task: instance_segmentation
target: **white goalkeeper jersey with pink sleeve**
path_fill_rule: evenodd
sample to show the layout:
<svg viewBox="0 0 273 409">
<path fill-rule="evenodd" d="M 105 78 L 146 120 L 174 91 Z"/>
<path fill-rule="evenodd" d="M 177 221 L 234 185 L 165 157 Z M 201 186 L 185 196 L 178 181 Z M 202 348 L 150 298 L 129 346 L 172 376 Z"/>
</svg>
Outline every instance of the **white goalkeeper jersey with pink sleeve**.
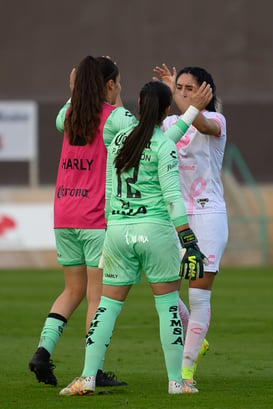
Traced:
<svg viewBox="0 0 273 409">
<path fill-rule="evenodd" d="M 218 122 L 220 128 L 220 132 L 217 136 L 202 134 L 192 125 L 181 139 L 176 144 L 178 152 L 180 184 L 183 197 L 188 214 L 221 213 L 225 213 L 226 209 L 221 173 L 226 141 L 226 121 L 224 116 L 219 112 L 202 111 L 202 114 L 207 118 L 213 119 Z M 175 123 L 179 119 L 179 115 L 171 115 L 165 119 L 162 126 L 162 130 L 165 131 Z"/>
</svg>

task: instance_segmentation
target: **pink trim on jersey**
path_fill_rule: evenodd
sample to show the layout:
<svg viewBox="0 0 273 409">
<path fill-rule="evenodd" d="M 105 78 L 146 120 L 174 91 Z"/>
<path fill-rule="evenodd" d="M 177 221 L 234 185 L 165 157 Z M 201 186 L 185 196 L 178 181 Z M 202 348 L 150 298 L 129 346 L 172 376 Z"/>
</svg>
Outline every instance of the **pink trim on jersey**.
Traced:
<svg viewBox="0 0 273 409">
<path fill-rule="evenodd" d="M 222 134 L 222 126 L 220 121 L 216 118 L 210 118 L 213 120 L 219 125 L 220 131 L 218 135 L 214 135 L 215 137 L 220 138 Z"/>
<path fill-rule="evenodd" d="M 211 135 L 216 137 L 219 138 L 221 136 L 222 132 L 222 127 L 221 122 L 217 119 L 219 118 L 213 117 L 209 118 L 213 120 L 219 125 L 220 130 L 219 134 L 215 135 Z M 207 111 L 206 109 L 202 109 L 204 110 L 201 110 L 201 113 L 206 114 L 204 113 L 209 112 L 211 113 L 215 111 Z M 206 116 L 205 114 L 204 116 Z"/>
<path fill-rule="evenodd" d="M 71 228 L 94 229 L 105 229 L 105 219 L 104 215 L 105 199 L 105 190 L 106 168 L 107 151 L 103 139 L 103 130 L 105 122 L 110 114 L 116 108 L 107 104 L 103 104 L 103 109 L 99 129 L 93 143 L 82 146 L 70 146 L 66 133 L 64 132 L 63 142 L 56 184 L 54 204 L 54 228 Z M 66 115 L 70 112 L 68 108 Z"/>
</svg>

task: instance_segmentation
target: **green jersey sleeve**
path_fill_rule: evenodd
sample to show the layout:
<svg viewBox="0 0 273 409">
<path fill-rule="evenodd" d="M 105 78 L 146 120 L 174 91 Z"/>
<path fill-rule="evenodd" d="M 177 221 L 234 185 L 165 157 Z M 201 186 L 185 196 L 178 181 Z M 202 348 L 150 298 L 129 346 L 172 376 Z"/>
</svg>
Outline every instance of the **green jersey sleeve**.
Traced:
<svg viewBox="0 0 273 409">
<path fill-rule="evenodd" d="M 66 112 L 70 105 L 69 103 L 66 103 L 60 110 L 57 115 L 56 120 L 56 127 L 59 132 L 63 133 L 64 131 L 64 125 Z"/>
<path fill-rule="evenodd" d="M 164 132 L 165 136 L 166 136 L 176 143 L 180 140 L 182 136 L 186 133 L 189 128 L 190 124 L 189 126 L 182 118 L 179 118 L 177 122 L 172 126 Z"/>
<path fill-rule="evenodd" d="M 173 222 L 175 227 L 188 223 L 187 214 L 185 206 L 180 189 L 179 174 L 177 154 L 177 150 L 174 142 L 169 139 L 165 139 L 167 140 L 160 146 L 158 153 L 158 171 L 159 181 L 161 188 L 165 204 L 166 204 L 169 215 Z"/>
</svg>

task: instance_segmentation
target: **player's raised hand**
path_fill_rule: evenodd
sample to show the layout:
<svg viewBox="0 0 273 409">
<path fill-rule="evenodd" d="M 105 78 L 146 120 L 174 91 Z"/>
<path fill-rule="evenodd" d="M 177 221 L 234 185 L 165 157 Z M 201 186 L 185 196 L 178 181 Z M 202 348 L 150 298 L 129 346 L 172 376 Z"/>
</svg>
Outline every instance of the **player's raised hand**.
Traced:
<svg viewBox="0 0 273 409">
<path fill-rule="evenodd" d="M 73 68 L 70 74 L 69 80 L 69 84 L 71 93 L 73 92 L 75 81 L 76 74 L 76 70 L 77 69 Z"/>
<path fill-rule="evenodd" d="M 168 68 L 166 64 L 162 64 L 162 66 L 157 66 L 153 69 L 154 73 L 158 76 L 161 81 L 167 85 L 171 90 L 173 94 L 175 92 L 176 84 L 175 85 L 176 77 L 176 69 L 174 66 L 171 73 L 170 69 Z M 153 80 L 158 80 L 158 78 L 157 77 L 153 77 Z"/>
<path fill-rule="evenodd" d="M 199 88 L 194 84 L 192 85 L 193 87 L 193 91 L 189 99 L 190 104 L 194 106 L 199 110 L 205 109 L 208 104 L 212 98 L 213 95 L 212 92 L 211 86 L 204 81 Z"/>
</svg>

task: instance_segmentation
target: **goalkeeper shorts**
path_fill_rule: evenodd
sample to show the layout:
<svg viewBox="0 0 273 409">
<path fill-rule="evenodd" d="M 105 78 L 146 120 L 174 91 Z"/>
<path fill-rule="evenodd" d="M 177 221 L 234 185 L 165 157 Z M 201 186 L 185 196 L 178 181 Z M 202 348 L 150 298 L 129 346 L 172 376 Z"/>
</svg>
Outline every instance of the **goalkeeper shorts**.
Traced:
<svg viewBox="0 0 273 409">
<path fill-rule="evenodd" d="M 106 234 L 104 246 L 103 269 L 103 283 L 110 285 L 131 285 L 140 282 L 142 271 L 146 274 L 147 281 L 151 283 L 171 282 L 179 280 L 180 258 L 176 234 L 173 224 L 143 223 L 133 224 L 108 224 Z"/>
</svg>

